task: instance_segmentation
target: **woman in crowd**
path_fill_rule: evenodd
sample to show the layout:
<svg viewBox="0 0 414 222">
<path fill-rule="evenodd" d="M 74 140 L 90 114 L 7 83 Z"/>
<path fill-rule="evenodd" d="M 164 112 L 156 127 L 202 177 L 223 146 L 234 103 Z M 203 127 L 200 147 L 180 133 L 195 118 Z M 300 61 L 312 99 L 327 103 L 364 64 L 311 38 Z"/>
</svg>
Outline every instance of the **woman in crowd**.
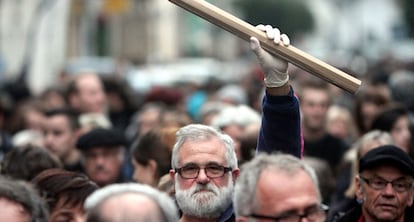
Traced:
<svg viewBox="0 0 414 222">
<path fill-rule="evenodd" d="M 85 175 L 81 173 L 68 171 L 63 169 L 56 168 L 54 169 L 47 169 L 39 174 L 31 181 L 39 191 L 42 197 L 46 200 L 50 213 L 50 222 L 65 222 L 69 221 L 74 222 L 80 222 L 84 221 L 85 213 L 83 209 L 83 205 L 86 198 L 99 187 Z"/>
</svg>

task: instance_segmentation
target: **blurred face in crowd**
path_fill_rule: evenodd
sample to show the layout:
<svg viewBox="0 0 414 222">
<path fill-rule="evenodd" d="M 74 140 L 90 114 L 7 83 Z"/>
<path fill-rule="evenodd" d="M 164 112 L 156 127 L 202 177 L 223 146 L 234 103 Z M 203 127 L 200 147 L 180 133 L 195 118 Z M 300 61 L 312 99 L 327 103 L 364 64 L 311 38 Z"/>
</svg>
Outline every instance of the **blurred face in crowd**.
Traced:
<svg viewBox="0 0 414 222">
<path fill-rule="evenodd" d="M 236 124 L 229 124 L 222 129 L 223 132 L 227 134 L 232 138 L 234 143 L 234 147 L 236 154 L 237 158 L 240 160 L 242 159 L 241 152 L 241 141 L 243 132 L 243 128 L 240 126 Z"/>
<path fill-rule="evenodd" d="M 123 151 L 123 147 L 95 147 L 89 149 L 84 152 L 85 162 L 85 170 L 90 179 L 96 183 L 100 186 L 104 186 L 113 183 L 117 181 L 121 175 L 121 170 L 124 158 Z"/>
<path fill-rule="evenodd" d="M 255 198 L 253 205 L 252 214 L 263 216 L 288 220 L 292 217 L 296 217 L 298 215 L 307 215 L 305 218 L 310 220 L 309 217 L 315 218 L 314 222 L 320 222 L 324 221 L 326 216 L 320 205 L 320 200 L 318 188 L 314 183 L 309 175 L 305 171 L 301 170 L 293 175 L 288 173 L 268 168 L 262 172 L 257 183 Z M 247 217 L 241 216 L 237 221 L 239 222 L 248 221 Z M 271 220 L 262 220 L 266 222 Z M 255 218 L 259 220 L 260 218 Z"/>
<path fill-rule="evenodd" d="M 144 135 L 145 134 L 156 127 L 160 125 L 161 117 L 162 114 L 161 113 L 158 109 L 149 109 L 140 113 L 138 117 L 139 133 L 140 135 Z"/>
<path fill-rule="evenodd" d="M 369 130 L 375 117 L 380 112 L 382 108 L 378 105 L 372 102 L 365 102 L 361 104 L 361 114 L 363 122 L 364 128 Z"/>
<path fill-rule="evenodd" d="M 55 209 L 50 212 L 50 217 L 49 221 L 52 222 L 69 222 L 67 221 L 74 222 L 84 222 L 86 216 L 82 206 L 66 206 L 62 203 L 58 203 L 55 208 Z"/>
<path fill-rule="evenodd" d="M 109 198 L 103 202 L 100 208 L 101 215 L 102 221 L 124 221 L 128 218 L 135 218 L 134 222 L 135 221 L 163 221 L 161 215 L 161 211 L 156 203 L 150 198 L 144 195 L 137 193 L 126 193 L 120 194 Z"/>
<path fill-rule="evenodd" d="M 77 91 L 76 96 L 72 98 L 72 103 L 75 107 L 77 109 L 81 110 L 82 112 L 103 113 L 106 111 L 106 97 L 102 83 L 98 76 L 92 74 L 88 74 L 82 76 L 77 79 L 76 84 Z"/>
<path fill-rule="evenodd" d="M 76 132 L 71 128 L 69 120 L 65 115 L 52 115 L 54 116 L 47 117 L 45 122 L 44 133 L 44 144 L 46 148 L 56 155 L 63 161 L 75 147 L 77 136 Z"/>
<path fill-rule="evenodd" d="M 239 173 L 239 169 L 233 169 L 229 171 L 220 171 L 224 174 L 219 177 L 212 178 L 206 175 L 205 167 L 220 168 L 221 166 L 228 167 L 228 162 L 225 157 L 225 147 L 217 138 L 213 138 L 206 141 L 196 142 L 190 140 L 184 143 L 178 153 L 178 168 L 188 168 L 193 169 L 199 167 L 198 175 L 194 175 L 195 178 L 189 178 L 187 179 L 183 177 L 184 173 L 180 174 L 173 170 L 170 171 L 170 177 L 174 180 L 176 192 L 176 198 L 179 206 L 184 214 L 194 216 L 200 218 L 218 218 L 221 213 L 231 204 L 234 187 L 234 182 Z"/>
<path fill-rule="evenodd" d="M 27 222 L 31 221 L 31 217 L 29 213 L 22 205 L 18 203 L 8 199 L 1 197 L 0 198 L 0 221 L 4 221 L 23 222 Z"/>
<path fill-rule="evenodd" d="M 310 130 L 320 130 L 325 127 L 325 123 L 327 111 L 329 107 L 329 96 L 326 90 L 322 90 L 311 88 L 304 88 L 302 94 L 302 96 L 300 100 L 301 104 L 302 120 L 304 127 Z"/>
<path fill-rule="evenodd" d="M 133 178 L 136 182 L 150 185 L 155 187 L 156 186 L 158 181 L 156 180 L 155 176 L 157 168 L 157 164 L 155 160 L 151 159 L 149 160 L 147 165 L 142 164 L 136 161 L 135 158 L 131 158 L 134 169 Z"/>
<path fill-rule="evenodd" d="M 47 109 L 52 109 L 63 108 L 66 106 L 66 102 L 64 96 L 56 91 L 53 91 L 51 90 L 42 96 L 42 100 L 43 100 Z"/>
<path fill-rule="evenodd" d="M 25 114 L 24 119 L 26 129 L 30 129 L 35 130 L 41 132 L 42 130 L 45 118 L 45 117 L 42 112 L 39 111 L 34 109 L 30 109 L 32 110 L 28 110 Z"/>
<path fill-rule="evenodd" d="M 366 170 L 359 175 L 356 179 L 357 185 L 357 198 L 363 200 L 362 209 L 366 221 L 404 221 L 404 212 L 407 206 L 411 206 L 413 202 L 413 188 L 412 184 L 413 178 L 402 172 L 397 168 L 388 165 L 384 165 L 372 169 Z M 382 187 L 377 184 L 383 184 L 387 183 Z M 389 182 L 393 180 L 394 186 Z"/>
<path fill-rule="evenodd" d="M 408 152 L 409 150 L 411 138 L 410 125 L 410 121 L 408 116 L 401 116 L 401 117 L 397 119 L 397 120 L 391 129 L 390 133 L 394 141 L 395 145 L 396 145 L 402 148 L 406 151 Z"/>
</svg>

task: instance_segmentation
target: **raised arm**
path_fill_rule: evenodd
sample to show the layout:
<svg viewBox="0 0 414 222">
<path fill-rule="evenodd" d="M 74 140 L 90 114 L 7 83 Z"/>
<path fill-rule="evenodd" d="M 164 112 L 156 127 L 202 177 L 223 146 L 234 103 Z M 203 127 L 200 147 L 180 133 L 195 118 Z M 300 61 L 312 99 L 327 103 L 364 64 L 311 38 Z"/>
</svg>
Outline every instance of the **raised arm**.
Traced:
<svg viewBox="0 0 414 222">
<path fill-rule="evenodd" d="M 255 54 L 265 75 L 264 81 L 266 88 L 266 92 L 262 104 L 262 123 L 258 140 L 257 152 L 265 152 L 270 153 L 280 151 L 278 152 L 288 153 L 298 157 L 302 157 L 303 149 L 302 135 L 300 125 L 300 119 L 299 102 L 292 88 L 289 83 L 288 66 L 288 62 L 278 57 L 274 56 L 263 50 L 257 38 L 251 36 L 250 43 L 251 49 Z M 257 28 L 266 33 L 267 37 L 273 40 L 275 44 L 282 44 L 289 47 L 290 41 L 287 35 L 280 33 L 279 29 L 271 27 L 270 25 L 258 25 Z"/>
</svg>

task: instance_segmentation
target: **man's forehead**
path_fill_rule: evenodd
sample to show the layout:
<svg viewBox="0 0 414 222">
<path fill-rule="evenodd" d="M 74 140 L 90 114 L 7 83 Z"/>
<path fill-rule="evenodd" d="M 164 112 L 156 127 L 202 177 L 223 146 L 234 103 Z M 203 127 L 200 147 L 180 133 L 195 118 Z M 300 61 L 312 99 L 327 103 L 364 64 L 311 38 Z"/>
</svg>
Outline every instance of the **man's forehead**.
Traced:
<svg viewBox="0 0 414 222">
<path fill-rule="evenodd" d="M 60 115 L 49 116 L 51 117 L 46 117 L 45 125 L 47 128 L 48 129 L 64 129 L 70 127 L 70 121 L 68 117 L 62 114 L 63 115 L 58 114 Z"/>
<path fill-rule="evenodd" d="M 225 156 L 225 152 L 224 147 L 204 146 L 190 145 L 192 146 L 184 146 L 179 150 L 178 157 L 180 164 L 194 163 L 200 165 L 205 165 L 211 162 L 219 163 L 223 164 L 227 162 Z"/>
<path fill-rule="evenodd" d="M 199 166 L 207 166 L 218 165 L 222 165 L 223 163 L 216 161 L 212 161 L 208 160 L 206 161 L 199 161 L 195 162 L 191 161 L 183 161 L 183 164 L 181 165 L 185 166 L 183 165 L 187 166 L 192 165 L 201 167 Z"/>
<path fill-rule="evenodd" d="M 192 155 L 201 153 L 210 154 L 215 154 L 219 156 L 224 156 L 226 149 L 223 143 L 216 138 L 209 138 L 209 139 L 198 141 L 191 140 L 187 140 L 181 147 L 179 151 L 179 155 Z"/>
<path fill-rule="evenodd" d="M 318 189 L 308 174 L 302 170 L 294 174 L 270 168 L 266 168 L 261 174 L 257 186 L 256 195 L 261 204 L 267 205 L 266 210 L 275 214 L 296 209 L 304 210 L 309 207 L 317 205 L 319 201 Z M 285 204 L 280 204 L 282 202 Z"/>
<path fill-rule="evenodd" d="M 361 174 L 368 175 L 379 176 L 386 175 L 390 175 L 396 178 L 399 177 L 413 178 L 414 177 L 407 172 L 403 170 L 399 167 L 392 164 L 382 164 L 384 165 L 379 165 L 371 168 L 365 169 L 365 170 L 361 172 Z"/>
<path fill-rule="evenodd" d="M 96 146 L 98 147 L 92 147 L 85 151 L 85 152 L 90 153 L 115 153 L 121 151 L 122 146 L 105 147 L 101 146 Z"/>
</svg>

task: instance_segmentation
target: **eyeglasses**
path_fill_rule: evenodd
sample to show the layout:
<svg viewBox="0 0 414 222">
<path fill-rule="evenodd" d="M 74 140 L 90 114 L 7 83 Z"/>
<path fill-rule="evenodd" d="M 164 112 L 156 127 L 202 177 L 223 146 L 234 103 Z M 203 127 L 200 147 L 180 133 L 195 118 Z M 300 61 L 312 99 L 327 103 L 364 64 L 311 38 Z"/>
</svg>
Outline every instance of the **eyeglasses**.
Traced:
<svg viewBox="0 0 414 222">
<path fill-rule="evenodd" d="M 246 217 L 253 217 L 251 218 L 270 220 L 277 222 L 299 222 L 304 218 L 311 222 L 321 222 L 325 220 L 326 218 L 326 212 L 328 211 L 329 207 L 323 204 L 320 205 L 309 209 L 303 214 L 299 214 L 291 213 L 275 217 L 256 214 L 251 214 Z"/>
<path fill-rule="evenodd" d="M 408 191 L 409 188 L 411 188 L 413 183 L 408 181 L 404 179 L 398 179 L 391 181 L 386 180 L 379 178 L 365 178 L 361 176 L 360 177 L 367 185 L 376 190 L 383 190 L 388 184 L 389 183 L 391 184 L 393 189 L 397 192 L 399 192 L 399 193 Z"/>
<path fill-rule="evenodd" d="M 198 177 L 200 170 L 200 169 L 204 169 L 204 172 L 208 178 L 216 178 L 223 177 L 226 172 L 232 171 L 232 168 L 218 165 L 207 165 L 206 167 L 202 168 L 196 165 L 191 164 L 180 168 L 174 168 L 175 172 L 179 174 L 182 178 L 187 179 L 193 179 Z"/>
</svg>

